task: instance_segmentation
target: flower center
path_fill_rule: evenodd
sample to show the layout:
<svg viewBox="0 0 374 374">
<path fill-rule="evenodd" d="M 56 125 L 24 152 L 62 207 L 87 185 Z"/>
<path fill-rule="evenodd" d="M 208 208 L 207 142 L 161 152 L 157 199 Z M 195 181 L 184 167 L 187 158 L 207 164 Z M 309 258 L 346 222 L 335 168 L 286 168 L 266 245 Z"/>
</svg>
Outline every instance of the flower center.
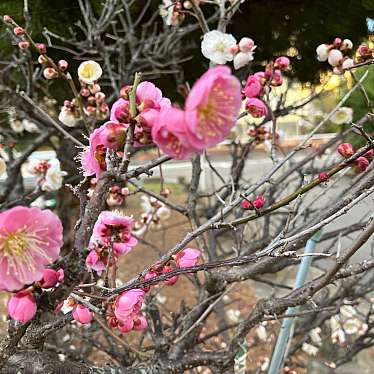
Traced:
<svg viewBox="0 0 374 374">
<path fill-rule="evenodd" d="M 20 229 L 16 231 L 7 235 L 3 242 L 3 251 L 5 255 L 9 255 L 15 257 L 19 257 L 24 254 L 26 250 L 28 245 L 27 242 L 27 234 L 21 229 Z"/>
<path fill-rule="evenodd" d="M 88 65 L 85 65 L 81 71 L 81 75 L 85 78 L 90 78 L 93 74 L 93 70 L 92 66 L 91 66 L 87 64 Z"/>
<path fill-rule="evenodd" d="M 219 52 L 224 53 L 225 51 L 225 44 L 222 42 L 218 42 L 220 43 L 217 43 L 216 47 L 216 51 Z"/>
</svg>

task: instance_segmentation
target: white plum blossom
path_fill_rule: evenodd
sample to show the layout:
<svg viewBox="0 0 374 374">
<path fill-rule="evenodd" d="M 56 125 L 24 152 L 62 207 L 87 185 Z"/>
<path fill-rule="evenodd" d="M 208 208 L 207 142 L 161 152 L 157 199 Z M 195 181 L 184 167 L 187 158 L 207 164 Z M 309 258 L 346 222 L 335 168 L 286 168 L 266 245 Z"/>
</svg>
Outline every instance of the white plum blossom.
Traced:
<svg viewBox="0 0 374 374">
<path fill-rule="evenodd" d="M 234 56 L 233 63 L 235 70 L 237 70 L 245 66 L 254 59 L 253 54 L 253 52 L 239 52 Z"/>
<path fill-rule="evenodd" d="M 6 168 L 6 163 L 4 159 L 0 158 L 0 178 L 4 173 L 5 175 L 6 170 L 7 166 Z"/>
<path fill-rule="evenodd" d="M 177 26 L 178 22 L 178 17 L 175 17 L 174 7 L 175 5 L 173 1 L 171 0 L 163 0 L 162 4 L 159 7 L 160 16 L 163 18 L 164 22 L 167 26 Z"/>
<path fill-rule="evenodd" d="M 78 68 L 78 75 L 81 82 L 88 84 L 92 84 L 96 82 L 101 77 L 102 73 L 102 69 L 100 65 L 95 61 L 89 60 L 90 61 L 86 61 L 82 62 Z"/>
<path fill-rule="evenodd" d="M 353 44 L 351 40 L 349 39 L 344 39 L 342 43 L 343 46 L 348 49 L 352 49 L 353 48 Z"/>
<path fill-rule="evenodd" d="M 33 122 L 27 119 L 23 119 L 22 122 L 23 126 L 26 131 L 30 133 L 34 133 L 39 132 L 38 126 Z"/>
<path fill-rule="evenodd" d="M 42 185 L 42 189 L 46 191 L 55 191 L 61 188 L 63 181 L 63 177 L 67 175 L 66 171 L 61 171 L 60 165 L 60 161 L 57 159 L 50 159 L 49 162 L 50 166 L 47 171 L 45 176 L 45 180 Z"/>
<path fill-rule="evenodd" d="M 333 49 L 329 51 L 328 56 L 328 63 L 332 66 L 334 67 L 340 64 L 341 60 L 343 59 L 343 55 L 341 51 L 336 49 Z"/>
<path fill-rule="evenodd" d="M 19 120 L 11 120 L 10 122 L 10 126 L 13 131 L 17 133 L 22 133 L 24 130 L 25 129 L 23 123 Z"/>
<path fill-rule="evenodd" d="M 230 49 L 232 47 L 236 45 L 236 40 L 233 35 L 221 32 L 217 30 L 213 30 L 205 34 L 202 41 L 201 48 L 202 54 L 208 59 L 214 63 L 219 64 L 224 64 L 229 61 L 232 61 L 234 57 Z"/>
<path fill-rule="evenodd" d="M 322 62 L 327 61 L 328 57 L 329 48 L 328 45 L 324 44 L 320 44 L 316 49 L 317 57 L 318 61 Z"/>
<path fill-rule="evenodd" d="M 303 343 L 302 348 L 302 350 L 308 354 L 310 356 L 316 356 L 318 352 L 319 349 L 316 347 L 308 343 Z"/>
<path fill-rule="evenodd" d="M 343 324 L 343 328 L 346 334 L 350 334 L 349 335 L 357 333 L 361 327 L 361 322 L 356 318 L 348 318 Z"/>
<path fill-rule="evenodd" d="M 349 107 L 342 107 L 338 110 L 337 110 L 331 118 L 331 121 L 336 124 L 340 125 L 345 124 L 350 124 L 348 123 L 352 122 L 353 116 L 353 109 Z"/>
<path fill-rule="evenodd" d="M 77 125 L 78 120 L 72 113 L 70 109 L 63 106 L 58 117 L 59 120 L 65 125 L 69 127 L 73 127 Z"/>
</svg>

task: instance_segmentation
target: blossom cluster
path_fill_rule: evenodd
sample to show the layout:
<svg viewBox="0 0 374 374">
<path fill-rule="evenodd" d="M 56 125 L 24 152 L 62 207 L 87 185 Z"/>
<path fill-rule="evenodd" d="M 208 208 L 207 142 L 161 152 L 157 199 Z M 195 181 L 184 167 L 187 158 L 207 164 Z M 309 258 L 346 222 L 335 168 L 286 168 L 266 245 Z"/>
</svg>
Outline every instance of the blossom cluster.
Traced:
<svg viewBox="0 0 374 374">
<path fill-rule="evenodd" d="M 359 157 L 354 161 L 353 166 L 356 172 L 362 172 L 366 170 L 369 166 L 370 162 L 373 158 L 374 153 L 373 149 L 369 149 L 364 155 Z M 338 146 L 337 150 L 344 158 L 348 158 L 352 156 L 355 152 L 354 148 L 353 148 L 352 144 L 348 143 L 343 143 Z"/>
<path fill-rule="evenodd" d="M 260 195 L 258 195 L 253 202 L 247 199 L 242 200 L 241 204 L 242 208 L 246 210 L 255 209 L 260 209 L 264 206 L 265 202 L 265 200 L 264 196 Z"/>
<path fill-rule="evenodd" d="M 204 35 L 201 46 L 202 54 L 213 63 L 218 64 L 225 64 L 226 62 L 233 61 L 234 68 L 237 70 L 249 64 L 253 60 L 253 56 L 256 46 L 251 38 L 243 37 L 238 43 L 233 35 L 216 30 L 212 30 Z"/>
<path fill-rule="evenodd" d="M 242 92 L 243 97 L 247 98 L 246 103 L 246 108 L 251 115 L 257 119 L 268 115 L 268 108 L 264 101 L 260 99 L 265 95 L 268 94 L 272 86 L 276 87 L 282 85 L 283 83 L 282 71 L 286 70 L 290 64 L 290 60 L 284 56 L 280 56 L 273 63 L 267 64 L 264 71 L 257 72 L 254 74 L 248 76 L 246 83 Z"/>
<path fill-rule="evenodd" d="M 317 59 L 322 62 L 327 61 L 333 68 L 333 72 L 336 74 L 342 74 L 345 70 L 350 69 L 357 64 L 362 63 L 373 58 L 373 50 L 366 44 L 361 44 L 357 49 L 355 57 L 351 58 L 353 46 L 352 40 L 348 39 L 341 40 L 343 39 L 336 37 L 331 44 L 323 44 L 319 45 L 316 49 Z"/>
</svg>

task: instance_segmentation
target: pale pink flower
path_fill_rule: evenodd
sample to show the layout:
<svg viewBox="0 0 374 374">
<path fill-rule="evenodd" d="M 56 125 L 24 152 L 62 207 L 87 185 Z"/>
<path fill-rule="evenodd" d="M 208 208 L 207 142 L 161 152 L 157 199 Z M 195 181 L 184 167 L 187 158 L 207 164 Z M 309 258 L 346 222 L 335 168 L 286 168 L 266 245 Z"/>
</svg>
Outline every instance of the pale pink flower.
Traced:
<svg viewBox="0 0 374 374">
<path fill-rule="evenodd" d="M 133 223 L 133 218 L 126 216 L 110 211 L 102 211 L 100 214 L 94 226 L 91 240 L 100 243 L 109 241 L 112 245 L 113 250 L 115 255 L 118 256 L 128 253 L 137 243 L 137 239 L 131 236 L 131 232 Z"/>
<path fill-rule="evenodd" d="M 229 68 L 225 66 L 217 66 L 210 69 L 201 76 L 192 88 L 186 100 L 185 113 L 186 121 L 187 125 L 186 130 L 189 142 L 194 148 L 202 150 L 214 146 L 226 138 L 235 123 L 241 107 L 241 96 L 240 83 L 238 79 L 232 75 Z"/>
<path fill-rule="evenodd" d="M 31 292 L 27 291 L 21 291 L 11 296 L 7 304 L 7 308 L 9 316 L 14 320 L 18 321 L 22 323 L 25 323 L 33 319 L 35 315 L 37 310 L 37 306 L 34 298 Z"/>
<path fill-rule="evenodd" d="M 178 108 L 172 107 L 166 110 L 162 110 L 158 119 L 152 127 L 152 137 L 155 144 L 166 154 L 175 159 L 186 159 L 198 151 L 190 144 L 187 138 L 186 131 L 187 126 L 185 116 L 185 112 Z"/>
<path fill-rule="evenodd" d="M 114 309 L 114 313 L 117 319 L 122 323 L 126 323 L 128 317 L 135 313 L 140 312 L 142 304 L 144 300 L 144 296 L 145 294 L 144 290 L 140 289 L 132 289 L 124 292 L 117 298 Z"/>
<path fill-rule="evenodd" d="M 79 304 L 78 304 L 74 306 L 72 313 L 74 319 L 78 322 L 82 324 L 87 324 L 91 322 L 93 318 L 93 314 L 88 308 L 83 305 Z"/>
<path fill-rule="evenodd" d="M 284 70 L 288 68 L 290 64 L 290 62 L 289 58 L 285 56 L 280 56 L 282 57 L 278 57 L 275 61 L 275 64 L 279 69 Z"/>
<path fill-rule="evenodd" d="M 269 113 L 267 107 L 263 101 L 259 99 L 255 98 L 251 98 L 246 101 L 246 107 L 248 111 L 252 116 L 256 118 L 260 118 L 265 116 Z"/>
<path fill-rule="evenodd" d="M 250 75 L 247 80 L 246 84 L 244 88 L 244 95 L 249 98 L 257 97 L 260 94 L 262 86 L 260 81 L 261 77 L 259 76 L 254 75 Z"/>
<path fill-rule="evenodd" d="M 272 76 L 272 84 L 278 86 L 282 85 L 283 81 L 283 79 L 282 74 L 280 69 L 274 69 Z"/>
<path fill-rule="evenodd" d="M 201 254 L 199 250 L 191 248 L 187 248 L 175 255 L 175 261 L 178 267 L 181 268 L 190 267 L 196 265 Z"/>
<path fill-rule="evenodd" d="M 63 243 L 62 233 L 63 229 L 60 220 L 54 213 L 49 210 L 42 210 L 36 207 L 30 208 L 19 206 L 8 210 L 0 214 L 0 289 L 10 291 L 17 290 L 28 284 L 41 280 L 43 276 L 43 271 L 46 265 L 56 260 L 59 256 L 60 249 Z"/>
<path fill-rule="evenodd" d="M 255 48 L 254 42 L 251 38 L 245 37 L 243 37 L 240 41 L 238 45 L 241 52 L 250 52 L 254 50 Z"/>
<path fill-rule="evenodd" d="M 330 48 L 327 44 L 320 44 L 316 49 L 317 57 L 318 61 L 323 62 L 327 60 L 328 59 L 328 55 Z"/>
<path fill-rule="evenodd" d="M 249 62 L 253 61 L 254 57 L 253 56 L 253 52 L 240 52 L 236 54 L 233 60 L 234 69 L 237 70 L 249 64 Z"/>
<path fill-rule="evenodd" d="M 53 269 L 52 269 L 47 268 L 43 270 L 43 277 L 40 283 L 42 288 L 46 288 L 47 289 L 55 286 L 58 282 L 58 272 Z"/>
<path fill-rule="evenodd" d="M 334 49 L 333 49 L 329 51 L 328 56 L 328 61 L 330 65 L 334 67 L 338 65 L 339 65 L 343 58 L 343 56 L 340 50 Z"/>
</svg>

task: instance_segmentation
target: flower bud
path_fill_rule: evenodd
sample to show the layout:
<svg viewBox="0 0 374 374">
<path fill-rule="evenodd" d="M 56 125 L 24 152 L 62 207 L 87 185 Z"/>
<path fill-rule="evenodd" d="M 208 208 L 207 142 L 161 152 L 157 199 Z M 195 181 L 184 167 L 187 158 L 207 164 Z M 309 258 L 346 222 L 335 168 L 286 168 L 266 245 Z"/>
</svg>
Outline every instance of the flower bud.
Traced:
<svg viewBox="0 0 374 374">
<path fill-rule="evenodd" d="M 9 300 L 7 306 L 8 313 L 11 318 L 22 323 L 25 323 L 31 320 L 35 316 L 37 309 L 36 303 L 34 298 L 31 292 L 27 291 L 20 291 L 13 295 Z"/>
<path fill-rule="evenodd" d="M 39 63 L 42 64 L 48 64 L 48 60 L 46 56 L 42 55 L 39 55 L 38 60 Z"/>
<path fill-rule="evenodd" d="M 229 52 L 234 55 L 238 53 L 239 51 L 239 46 L 236 44 L 229 47 Z"/>
<path fill-rule="evenodd" d="M 263 207 L 265 202 L 265 198 L 261 195 L 259 195 L 259 197 L 258 195 L 254 201 L 253 200 L 253 204 L 257 210 L 258 209 L 259 209 Z"/>
<path fill-rule="evenodd" d="M 87 106 L 86 109 L 87 113 L 90 115 L 94 114 L 96 112 L 96 108 L 92 106 Z"/>
<path fill-rule="evenodd" d="M 39 53 L 44 54 L 47 52 L 47 49 L 45 44 L 43 43 L 37 43 L 36 46 L 37 50 L 38 48 Z"/>
<path fill-rule="evenodd" d="M 3 21 L 6 23 L 11 23 L 13 22 L 12 18 L 8 15 L 4 15 L 3 17 Z"/>
<path fill-rule="evenodd" d="M 328 58 L 329 46 L 326 44 L 320 44 L 316 49 L 317 57 L 318 61 L 323 62 L 327 60 Z"/>
<path fill-rule="evenodd" d="M 65 71 L 68 67 L 68 62 L 65 60 L 59 60 L 58 63 L 58 67 L 59 67 L 61 71 Z"/>
<path fill-rule="evenodd" d="M 109 107 L 107 103 L 102 103 L 100 106 L 99 111 L 100 109 L 100 112 L 104 113 L 104 114 L 109 112 Z"/>
<path fill-rule="evenodd" d="M 187 0 L 185 2 L 184 0 L 183 7 L 188 10 L 192 9 L 192 5 L 191 1 Z"/>
<path fill-rule="evenodd" d="M 18 47 L 23 50 L 28 49 L 30 45 L 30 43 L 28 41 L 24 40 L 25 41 L 21 41 L 18 43 Z"/>
<path fill-rule="evenodd" d="M 366 152 L 363 156 L 364 157 L 368 159 L 369 160 L 371 160 L 373 158 L 374 150 L 372 149 L 370 149 L 370 150 Z"/>
<path fill-rule="evenodd" d="M 260 118 L 265 116 L 268 114 L 268 110 L 264 102 L 256 98 L 251 98 L 246 101 L 246 107 L 249 113 L 255 118 Z"/>
<path fill-rule="evenodd" d="M 91 311 L 86 307 L 80 304 L 76 304 L 72 312 L 73 318 L 78 322 L 82 324 L 87 324 L 91 322 L 93 317 L 93 315 Z"/>
<path fill-rule="evenodd" d="M 372 51 L 367 44 L 361 44 L 358 48 L 357 52 L 365 59 L 367 58 L 371 58 L 372 56 Z"/>
<path fill-rule="evenodd" d="M 354 154 L 354 150 L 351 144 L 349 143 L 343 143 L 339 145 L 337 150 L 344 158 L 348 158 L 352 156 Z"/>
<path fill-rule="evenodd" d="M 96 83 L 94 84 L 90 87 L 90 90 L 92 94 L 96 94 L 96 93 L 101 91 L 101 88 L 99 84 Z"/>
<path fill-rule="evenodd" d="M 342 43 L 342 49 L 351 49 L 353 48 L 353 44 L 351 40 L 349 39 L 344 39 Z"/>
<path fill-rule="evenodd" d="M 18 26 L 14 28 L 13 31 L 16 36 L 21 36 L 25 34 L 25 30 L 21 27 Z"/>
<path fill-rule="evenodd" d="M 320 173 L 319 174 L 319 178 L 320 182 L 324 182 L 328 180 L 329 178 L 328 174 L 326 172 L 322 172 Z"/>
<path fill-rule="evenodd" d="M 105 95 L 103 92 L 97 92 L 95 95 L 95 100 L 99 102 L 104 101 L 106 96 Z"/>
<path fill-rule="evenodd" d="M 130 99 L 129 98 L 129 93 L 131 89 L 131 86 L 127 85 L 123 86 L 120 90 L 120 97 L 126 100 Z"/>
<path fill-rule="evenodd" d="M 328 61 L 330 65 L 334 67 L 340 64 L 340 63 L 343 58 L 343 56 L 340 50 L 334 49 L 332 49 L 328 54 Z"/>
<path fill-rule="evenodd" d="M 275 61 L 275 64 L 279 69 L 284 70 L 288 68 L 290 64 L 290 62 L 289 58 L 285 56 L 280 56 L 282 57 L 278 57 Z"/>
<path fill-rule="evenodd" d="M 90 90 L 88 88 L 82 87 L 80 91 L 81 96 L 86 97 L 88 97 L 90 94 Z"/>
<path fill-rule="evenodd" d="M 253 207 L 250 201 L 244 199 L 243 201 L 242 199 L 241 206 L 242 208 L 246 210 L 251 209 L 253 209 Z"/>
<path fill-rule="evenodd" d="M 337 37 L 336 37 L 333 42 L 334 45 L 336 46 L 340 46 L 342 42 L 342 39 Z"/>
<path fill-rule="evenodd" d="M 58 77 L 58 73 L 55 69 L 51 67 L 48 67 L 43 70 L 43 74 L 46 79 L 50 80 Z"/>
<path fill-rule="evenodd" d="M 163 281 L 164 284 L 169 285 L 173 285 L 177 282 L 179 277 L 177 276 L 173 276 Z M 164 266 L 164 268 L 162 270 L 162 274 L 166 274 L 174 270 L 169 266 Z"/>
<path fill-rule="evenodd" d="M 355 168 L 357 172 L 362 172 L 366 170 L 368 168 L 369 164 L 369 160 L 362 156 L 360 157 L 358 157 L 355 161 Z"/>
<path fill-rule="evenodd" d="M 251 38 L 245 37 L 241 39 L 238 45 L 241 52 L 251 52 L 254 46 L 254 42 Z"/>
<path fill-rule="evenodd" d="M 48 269 L 48 268 L 43 270 L 43 277 L 40 283 L 41 287 L 46 289 L 54 287 L 58 282 L 58 276 L 57 272 L 53 269 Z"/>
<path fill-rule="evenodd" d="M 130 192 L 128 188 L 127 187 L 123 187 L 121 190 L 121 194 L 124 196 L 128 196 Z"/>
</svg>

